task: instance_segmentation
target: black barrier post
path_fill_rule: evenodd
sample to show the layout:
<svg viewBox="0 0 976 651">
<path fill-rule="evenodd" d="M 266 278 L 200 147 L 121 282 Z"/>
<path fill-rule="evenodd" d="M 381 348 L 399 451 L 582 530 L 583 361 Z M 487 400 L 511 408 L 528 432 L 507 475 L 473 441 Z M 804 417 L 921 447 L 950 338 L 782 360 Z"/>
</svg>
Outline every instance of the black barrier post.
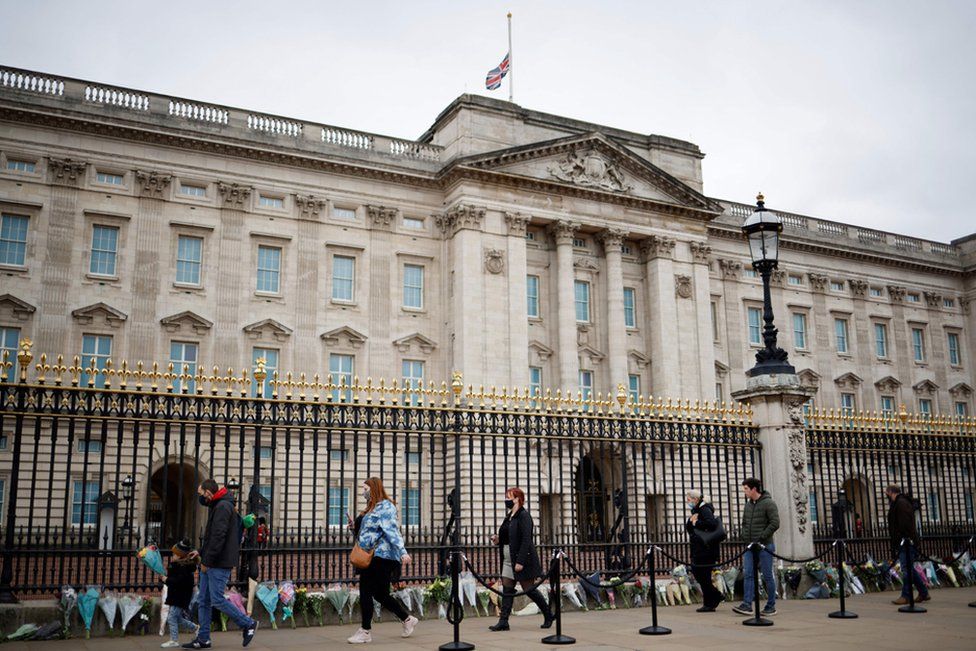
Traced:
<svg viewBox="0 0 976 651">
<path fill-rule="evenodd" d="M 560 549 L 555 554 L 552 561 L 552 569 L 550 596 L 550 606 L 554 613 L 556 630 L 555 634 L 547 636 L 541 639 L 542 644 L 561 645 L 575 644 L 576 639 L 562 634 L 561 617 L 561 597 L 560 574 L 561 572 L 560 559 L 563 553 Z"/>
<path fill-rule="evenodd" d="M 459 583 L 460 550 L 454 549 L 451 553 L 452 557 L 451 566 L 451 590 L 450 603 L 448 607 L 448 619 L 453 628 L 453 641 L 439 646 L 439 651 L 470 651 L 476 649 L 474 645 L 460 640 L 460 623 L 464 616 L 463 605 L 460 600 Z"/>
<path fill-rule="evenodd" d="M 671 629 L 664 627 L 658 625 L 657 606 L 657 600 L 656 571 L 654 557 L 654 546 L 652 545 L 648 551 L 648 561 L 649 565 L 651 605 L 652 609 L 652 625 L 640 629 L 639 633 L 643 635 L 664 635 L 672 633 Z"/>
<path fill-rule="evenodd" d="M 903 580 L 904 584 L 908 589 L 908 604 L 900 607 L 898 612 L 909 613 L 924 613 L 928 611 L 924 608 L 916 605 L 914 595 L 913 576 L 915 571 L 912 556 L 909 552 L 910 541 L 903 537 L 901 545 L 903 556 L 907 562 L 903 568 L 904 576 Z"/>
<path fill-rule="evenodd" d="M 844 539 L 839 539 L 834 543 L 838 550 L 838 566 L 839 588 L 840 610 L 829 613 L 827 617 L 838 619 L 853 619 L 859 616 L 852 612 L 846 611 L 845 578 L 844 562 L 846 547 Z"/>
<path fill-rule="evenodd" d="M 762 618 L 760 610 L 759 576 L 760 574 L 760 558 L 761 544 L 754 542 L 749 545 L 752 554 L 753 574 L 754 602 L 755 612 L 754 617 L 744 620 L 742 625 L 751 626 L 773 626 L 773 621 L 768 619 Z"/>
</svg>

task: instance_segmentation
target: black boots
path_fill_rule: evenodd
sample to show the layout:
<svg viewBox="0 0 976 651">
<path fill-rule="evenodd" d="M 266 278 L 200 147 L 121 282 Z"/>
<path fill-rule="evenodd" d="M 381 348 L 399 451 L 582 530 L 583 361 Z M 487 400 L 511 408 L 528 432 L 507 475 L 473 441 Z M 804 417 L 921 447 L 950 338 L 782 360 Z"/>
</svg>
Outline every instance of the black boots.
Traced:
<svg viewBox="0 0 976 651">
<path fill-rule="evenodd" d="M 549 607 L 544 598 L 537 588 L 525 594 L 527 597 L 533 601 L 544 616 L 544 621 L 540 628 L 547 629 L 551 627 L 555 619 Z"/>
<path fill-rule="evenodd" d="M 495 631 L 508 631 L 510 628 L 508 621 L 513 608 L 514 596 L 517 592 L 515 588 L 503 587 L 503 595 L 501 604 L 499 621 L 494 625 L 490 626 L 488 630 Z"/>
</svg>

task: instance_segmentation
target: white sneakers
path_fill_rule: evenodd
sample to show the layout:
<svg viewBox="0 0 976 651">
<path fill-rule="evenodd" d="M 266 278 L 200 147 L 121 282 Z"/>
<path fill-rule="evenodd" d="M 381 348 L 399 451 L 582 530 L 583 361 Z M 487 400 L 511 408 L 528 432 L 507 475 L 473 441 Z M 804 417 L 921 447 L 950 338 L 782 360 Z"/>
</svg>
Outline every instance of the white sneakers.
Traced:
<svg viewBox="0 0 976 651">
<path fill-rule="evenodd" d="M 182 646 L 179 641 L 168 640 L 160 645 L 161 648 L 178 648 Z"/>
<path fill-rule="evenodd" d="M 402 637 L 406 638 L 411 636 L 416 626 L 420 621 L 414 616 L 410 616 L 402 622 L 403 632 Z"/>
<path fill-rule="evenodd" d="M 347 642 L 351 644 L 362 644 L 371 642 L 371 632 L 360 627 L 355 634 L 347 639 Z"/>
</svg>

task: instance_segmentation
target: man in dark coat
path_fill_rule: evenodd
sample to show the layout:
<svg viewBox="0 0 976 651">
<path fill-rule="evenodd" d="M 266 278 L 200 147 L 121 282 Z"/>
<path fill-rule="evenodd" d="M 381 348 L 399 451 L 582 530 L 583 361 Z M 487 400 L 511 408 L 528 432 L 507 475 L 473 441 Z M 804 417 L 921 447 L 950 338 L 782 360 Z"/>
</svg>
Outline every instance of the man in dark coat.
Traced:
<svg viewBox="0 0 976 651">
<path fill-rule="evenodd" d="M 239 561 L 242 524 L 236 511 L 233 497 L 225 487 L 221 487 L 212 479 L 205 479 L 198 488 L 200 504 L 209 508 L 203 543 L 200 550 L 199 621 L 200 626 L 196 639 L 184 645 L 185 649 L 206 649 L 212 646 L 210 636 L 212 609 L 216 609 L 228 615 L 243 632 L 243 646 L 247 648 L 255 634 L 258 623 L 243 613 L 223 596 L 232 571 Z"/>
<path fill-rule="evenodd" d="M 686 493 L 686 502 L 691 510 L 691 514 L 685 525 L 690 540 L 692 565 L 692 573 L 701 586 L 703 594 L 703 605 L 696 612 L 714 612 L 724 600 L 724 596 L 714 585 L 712 578 L 713 565 L 719 561 L 719 541 L 706 545 L 703 538 L 698 532 L 714 532 L 719 526 L 719 522 L 714 513 L 713 507 L 700 491 L 691 490 Z"/>
<path fill-rule="evenodd" d="M 750 477 L 742 482 L 742 489 L 747 501 L 743 510 L 741 529 L 741 539 L 747 543 L 758 542 L 766 548 L 759 553 L 759 570 L 762 575 L 767 593 L 767 601 L 762 613 L 768 616 L 776 614 L 776 581 L 773 569 L 773 558 L 770 552 L 775 552 L 775 546 L 772 539 L 773 535 L 780 525 L 777 507 L 769 492 L 762 489 L 761 482 L 756 478 Z M 743 603 L 732 608 L 737 614 L 752 615 L 753 599 L 758 599 L 760 595 L 755 595 L 753 573 L 758 569 L 753 566 L 753 554 L 750 550 L 743 558 Z"/>
<path fill-rule="evenodd" d="M 896 605 L 908 605 L 913 583 L 917 588 L 920 596 L 915 600 L 921 602 L 931 600 L 927 587 L 914 570 L 914 562 L 917 555 L 917 547 L 919 543 L 919 538 L 916 525 L 915 508 L 911 498 L 902 492 L 900 486 L 891 485 L 886 488 L 885 492 L 891 502 L 888 514 L 888 525 L 892 554 L 897 556 L 903 572 L 907 570 L 911 578 L 911 582 L 903 582 L 901 596 L 892 602 Z M 907 544 L 903 546 L 901 540 L 906 540 Z"/>
</svg>

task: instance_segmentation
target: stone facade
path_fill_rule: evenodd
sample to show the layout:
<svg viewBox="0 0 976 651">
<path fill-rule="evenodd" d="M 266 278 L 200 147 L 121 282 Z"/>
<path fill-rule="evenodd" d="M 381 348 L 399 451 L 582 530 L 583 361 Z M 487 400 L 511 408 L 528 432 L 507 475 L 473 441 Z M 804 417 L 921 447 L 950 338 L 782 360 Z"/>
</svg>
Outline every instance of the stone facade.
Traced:
<svg viewBox="0 0 976 651">
<path fill-rule="evenodd" d="M 8 345 L 18 336 L 34 339 L 36 352 L 82 354 L 86 340 L 118 358 L 250 368 L 255 357 L 274 355 L 272 370 L 443 381 L 456 369 L 472 384 L 615 392 L 618 384 L 658 396 L 727 400 L 742 387 L 758 346 L 749 324 L 762 295 L 738 227 L 752 208 L 704 195 L 700 151 L 694 144 L 550 115 L 468 94 L 451 103 L 417 141 L 410 141 L 30 72 L 0 69 L 0 208 L 10 229 L 26 223 L 26 236 L 13 235 L 1 268 L 0 319 Z M 786 228 L 772 295 L 781 340 L 804 383 L 826 404 L 873 410 L 900 403 L 941 413 L 972 412 L 976 339 L 976 237 L 939 243 L 783 212 Z"/>
</svg>

